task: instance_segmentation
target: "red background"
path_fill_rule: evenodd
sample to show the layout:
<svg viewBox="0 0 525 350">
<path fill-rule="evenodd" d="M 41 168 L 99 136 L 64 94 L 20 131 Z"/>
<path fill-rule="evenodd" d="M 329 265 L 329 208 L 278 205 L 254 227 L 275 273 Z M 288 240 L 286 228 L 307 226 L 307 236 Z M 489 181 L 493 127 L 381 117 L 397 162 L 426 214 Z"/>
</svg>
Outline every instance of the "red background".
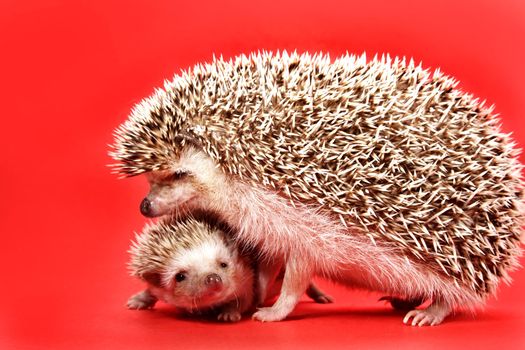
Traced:
<svg viewBox="0 0 525 350">
<path fill-rule="evenodd" d="M 131 107 L 176 72 L 195 63 L 210 60 L 213 54 L 229 56 L 261 49 L 322 50 L 336 56 L 347 51 L 413 56 L 427 67 L 437 67 L 461 80 L 461 87 L 496 105 L 506 131 L 512 131 L 521 147 L 525 145 L 524 103 L 525 53 L 525 6 L 523 1 L 332 1 L 266 1 L 261 3 L 237 1 L 159 1 L 152 3 L 133 1 L 37 1 L 3 0 L 0 6 L 1 171 L 0 230 L 2 234 L 0 306 L 0 349 L 187 348 L 333 348 L 362 347 L 443 348 L 517 348 L 525 345 L 525 271 L 514 272 L 515 284 L 502 287 L 498 300 L 490 300 L 485 311 L 474 319 L 464 314 L 450 319 L 441 326 L 421 329 L 403 326 L 400 316 L 376 301 L 378 295 L 357 293 L 329 285 L 323 286 L 336 297 L 336 304 L 327 306 L 302 302 L 287 322 L 262 324 L 247 320 L 231 325 L 181 319 L 165 306 L 154 312 L 130 312 L 123 307 L 127 298 L 142 286 L 126 273 L 127 250 L 133 231 L 140 230 L 145 220 L 140 215 L 137 207 L 147 188 L 143 178 L 118 181 L 108 170 L 107 144 L 112 142 L 112 130 L 125 119 Z"/>
</svg>

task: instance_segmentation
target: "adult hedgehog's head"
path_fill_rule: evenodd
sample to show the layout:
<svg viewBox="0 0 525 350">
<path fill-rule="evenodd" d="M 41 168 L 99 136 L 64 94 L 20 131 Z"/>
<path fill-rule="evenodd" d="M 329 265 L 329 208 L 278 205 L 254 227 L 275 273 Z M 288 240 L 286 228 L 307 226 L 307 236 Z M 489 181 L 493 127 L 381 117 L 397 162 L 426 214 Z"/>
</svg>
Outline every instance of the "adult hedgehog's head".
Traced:
<svg viewBox="0 0 525 350">
<path fill-rule="evenodd" d="M 157 90 L 154 95 L 135 106 L 128 120 L 115 130 L 115 140 L 110 154 L 118 163 L 112 165 L 116 173 L 123 177 L 130 177 L 145 173 L 151 186 L 151 191 L 141 204 L 140 209 L 145 216 L 152 217 L 163 215 L 177 208 L 181 211 L 200 200 L 220 178 L 214 163 L 202 150 L 211 144 L 202 136 L 203 127 L 200 123 L 202 119 L 199 102 L 202 98 L 199 83 L 205 77 L 197 66 L 194 71 L 177 76 L 172 82 L 166 82 L 164 90 Z"/>
<path fill-rule="evenodd" d="M 314 61 L 307 55 L 288 54 L 276 55 L 266 53 L 248 56 L 239 56 L 233 61 L 214 60 L 213 64 L 197 65 L 191 70 L 183 72 L 136 106 L 127 121 L 115 130 L 115 140 L 110 155 L 118 162 L 112 166 L 115 172 L 124 177 L 146 174 L 152 190 L 139 206 L 144 216 L 153 217 L 190 208 L 206 209 L 211 195 L 220 193 L 226 179 L 225 172 L 260 183 L 263 179 L 260 167 L 265 167 L 257 158 L 256 153 L 265 151 L 259 148 L 265 139 L 243 141 L 243 135 L 257 134 L 272 117 L 263 110 L 266 103 L 278 104 L 277 94 L 280 87 L 271 82 L 275 75 L 286 75 L 294 79 L 290 71 L 300 72 L 299 63 L 305 68 Z M 260 86 L 260 78 L 269 73 L 267 86 Z M 250 161 L 239 167 L 241 159 Z M 269 94 L 267 89 L 276 90 Z"/>
</svg>

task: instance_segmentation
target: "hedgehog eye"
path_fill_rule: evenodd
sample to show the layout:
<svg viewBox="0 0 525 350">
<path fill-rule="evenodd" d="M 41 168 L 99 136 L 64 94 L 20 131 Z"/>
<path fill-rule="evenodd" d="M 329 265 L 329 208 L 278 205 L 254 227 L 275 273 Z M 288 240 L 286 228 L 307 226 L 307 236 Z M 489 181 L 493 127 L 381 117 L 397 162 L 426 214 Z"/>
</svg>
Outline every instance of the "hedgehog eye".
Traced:
<svg viewBox="0 0 525 350">
<path fill-rule="evenodd" d="M 227 268 L 228 266 L 228 264 L 224 262 L 221 262 L 220 265 L 221 268 Z"/>
<path fill-rule="evenodd" d="M 173 181 L 182 179 L 188 176 L 189 174 L 189 172 L 185 170 L 178 170 L 173 173 L 173 174 L 168 177 L 169 180 Z"/>
<path fill-rule="evenodd" d="M 175 279 L 177 282 L 181 282 L 185 280 L 186 279 L 186 275 L 182 273 L 178 273 L 175 275 Z"/>
</svg>

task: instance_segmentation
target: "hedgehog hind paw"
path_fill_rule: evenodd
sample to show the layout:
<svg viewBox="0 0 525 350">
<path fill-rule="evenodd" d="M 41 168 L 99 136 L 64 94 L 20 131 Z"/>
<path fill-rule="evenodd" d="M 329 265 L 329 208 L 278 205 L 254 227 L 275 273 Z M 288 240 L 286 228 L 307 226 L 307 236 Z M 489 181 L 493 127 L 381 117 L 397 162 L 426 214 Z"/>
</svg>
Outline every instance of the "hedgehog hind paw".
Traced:
<svg viewBox="0 0 525 350">
<path fill-rule="evenodd" d="M 310 283 L 310 284 L 307 290 L 306 289 L 306 294 L 315 302 L 321 304 L 325 304 L 332 303 L 334 302 L 334 298 L 330 295 L 326 294 L 318 287 L 313 283 Z"/>
<path fill-rule="evenodd" d="M 320 294 L 322 295 L 318 295 L 311 299 L 316 303 L 321 304 L 327 304 L 334 303 L 334 299 L 332 296 L 324 294 Z"/>
<path fill-rule="evenodd" d="M 395 310 L 404 311 L 409 311 L 414 309 L 422 304 L 425 300 L 424 298 L 416 297 L 417 298 L 408 299 L 398 298 L 391 296 L 383 296 L 385 297 L 381 297 L 378 301 L 387 301 Z"/>
<path fill-rule="evenodd" d="M 451 311 L 450 307 L 444 304 L 440 303 L 434 303 L 425 309 L 415 309 L 408 312 L 404 318 L 403 321 L 404 324 L 409 324 L 413 326 L 434 326 L 442 323 L 445 318 L 449 315 Z M 412 322 L 409 321 L 412 319 Z"/>
</svg>

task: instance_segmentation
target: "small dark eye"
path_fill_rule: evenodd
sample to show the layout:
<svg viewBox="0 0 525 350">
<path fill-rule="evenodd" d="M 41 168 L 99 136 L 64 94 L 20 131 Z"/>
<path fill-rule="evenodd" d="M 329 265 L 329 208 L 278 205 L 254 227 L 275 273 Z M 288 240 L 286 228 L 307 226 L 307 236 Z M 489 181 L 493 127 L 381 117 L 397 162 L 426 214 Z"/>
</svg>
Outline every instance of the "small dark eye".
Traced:
<svg viewBox="0 0 525 350">
<path fill-rule="evenodd" d="M 177 273 L 175 276 L 175 280 L 178 282 L 182 282 L 186 278 L 185 274 L 181 273 Z"/>
<path fill-rule="evenodd" d="M 185 178 L 189 173 L 188 171 L 182 170 L 176 170 L 170 177 L 170 178 L 172 181 L 175 180 L 179 180 Z"/>
<path fill-rule="evenodd" d="M 228 266 L 228 264 L 224 262 L 221 262 L 220 264 L 221 268 L 227 268 Z"/>
</svg>

